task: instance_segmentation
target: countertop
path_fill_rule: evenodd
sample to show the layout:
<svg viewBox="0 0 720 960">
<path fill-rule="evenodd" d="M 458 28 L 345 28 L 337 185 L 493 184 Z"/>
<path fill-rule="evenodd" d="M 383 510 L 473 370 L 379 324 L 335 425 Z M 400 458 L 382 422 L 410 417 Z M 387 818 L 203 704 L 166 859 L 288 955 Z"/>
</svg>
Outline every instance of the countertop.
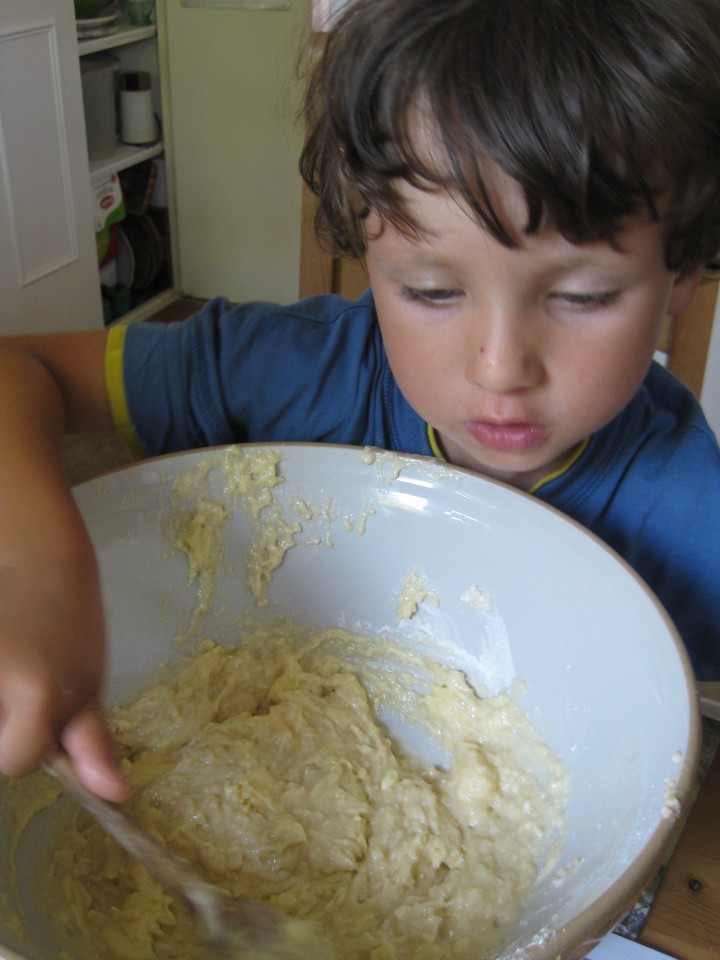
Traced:
<svg viewBox="0 0 720 960">
<path fill-rule="evenodd" d="M 680 960 L 720 960 L 720 750 L 718 748 L 703 779 L 678 841 L 666 868 L 638 941 Z"/>
</svg>

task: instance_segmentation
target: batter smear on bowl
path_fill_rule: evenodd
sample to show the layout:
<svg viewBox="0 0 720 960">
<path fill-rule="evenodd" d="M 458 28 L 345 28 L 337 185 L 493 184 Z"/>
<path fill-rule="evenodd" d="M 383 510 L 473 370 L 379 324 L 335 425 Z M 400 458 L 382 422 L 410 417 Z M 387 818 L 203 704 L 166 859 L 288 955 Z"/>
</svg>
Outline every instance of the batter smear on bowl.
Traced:
<svg viewBox="0 0 720 960">
<path fill-rule="evenodd" d="M 344 960 L 424 960 L 492 957 L 500 951 L 540 870 L 550 868 L 560 845 L 566 788 L 566 770 L 541 740 L 509 692 L 481 699 L 461 673 L 433 662 L 395 644 L 336 629 L 314 634 L 287 622 L 272 622 L 248 631 L 236 647 L 203 642 L 196 654 L 164 675 L 130 705 L 114 709 L 116 737 L 134 793 L 131 805 L 138 818 L 170 847 L 199 867 L 210 881 L 238 897 L 264 901 L 287 913 L 314 921 Z M 68 938 L 92 954 L 113 960 L 183 960 L 202 955 L 201 940 L 189 915 L 136 863 L 81 812 L 58 839 L 51 868 L 52 907 Z"/>
</svg>

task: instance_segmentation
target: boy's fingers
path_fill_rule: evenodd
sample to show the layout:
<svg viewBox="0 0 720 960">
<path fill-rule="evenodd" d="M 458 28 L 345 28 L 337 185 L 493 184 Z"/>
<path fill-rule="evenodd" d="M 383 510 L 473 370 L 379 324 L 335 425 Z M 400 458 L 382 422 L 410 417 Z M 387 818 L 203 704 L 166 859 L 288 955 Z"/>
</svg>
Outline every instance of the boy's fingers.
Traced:
<svg viewBox="0 0 720 960">
<path fill-rule="evenodd" d="M 113 744 L 109 728 L 99 705 L 93 704 L 86 707 L 72 718 L 63 729 L 60 739 L 63 747 L 68 754 L 79 778 L 91 790 L 106 799 L 116 802 L 126 799 L 130 793 L 129 785 L 120 770 L 115 759 Z"/>
<path fill-rule="evenodd" d="M 34 770 L 51 751 L 54 743 L 52 732 L 47 724 L 39 722 L 36 710 L 28 703 L 21 703 L 13 706 L 13 710 L 0 713 L 0 773 L 13 777 L 22 776 Z"/>
<path fill-rule="evenodd" d="M 68 721 L 60 735 L 60 741 L 70 757 L 77 774 L 87 787 L 106 799 L 119 802 L 130 794 L 129 786 L 116 764 L 110 732 L 102 712 L 97 704 L 87 706 Z M 36 703 L 29 697 L 0 713 L 0 773 L 13 777 L 23 776 L 35 770 L 56 748 L 56 740 L 48 724 L 40 721 Z"/>
</svg>

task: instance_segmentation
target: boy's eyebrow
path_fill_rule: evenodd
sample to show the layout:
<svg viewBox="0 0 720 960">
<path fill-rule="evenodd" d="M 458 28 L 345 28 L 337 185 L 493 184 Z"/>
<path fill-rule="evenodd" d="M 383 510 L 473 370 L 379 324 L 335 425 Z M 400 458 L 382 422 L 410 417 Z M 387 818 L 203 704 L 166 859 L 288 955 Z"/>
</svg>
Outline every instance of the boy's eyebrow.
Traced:
<svg viewBox="0 0 720 960">
<path fill-rule="evenodd" d="M 595 271 L 598 277 L 597 282 L 603 282 L 603 273 L 607 282 L 620 282 L 619 270 L 632 270 L 632 259 L 620 248 L 601 243 L 590 245 L 575 245 L 569 242 L 556 248 L 546 249 L 535 263 L 539 274 L 560 279 L 568 274 L 588 269 Z M 399 270 L 435 270 L 444 272 L 451 276 L 462 271 L 463 265 L 436 249 L 431 239 L 425 236 L 414 238 L 410 245 L 402 245 L 384 258 L 391 271 L 394 266 Z M 514 249 L 521 258 L 524 252 L 532 255 L 532 251 Z"/>
</svg>

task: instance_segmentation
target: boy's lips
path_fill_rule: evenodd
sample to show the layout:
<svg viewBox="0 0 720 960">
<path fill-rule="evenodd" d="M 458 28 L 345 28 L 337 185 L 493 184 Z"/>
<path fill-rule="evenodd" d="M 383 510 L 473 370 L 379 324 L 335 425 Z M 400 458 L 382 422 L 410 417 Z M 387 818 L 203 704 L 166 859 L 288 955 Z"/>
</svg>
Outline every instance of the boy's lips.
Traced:
<svg viewBox="0 0 720 960">
<path fill-rule="evenodd" d="M 477 421 L 473 420 L 465 422 L 465 427 L 470 436 L 485 447 L 500 452 L 520 452 L 531 449 L 543 442 L 549 434 L 549 430 L 544 424 L 527 422 L 509 422 Z"/>
</svg>

